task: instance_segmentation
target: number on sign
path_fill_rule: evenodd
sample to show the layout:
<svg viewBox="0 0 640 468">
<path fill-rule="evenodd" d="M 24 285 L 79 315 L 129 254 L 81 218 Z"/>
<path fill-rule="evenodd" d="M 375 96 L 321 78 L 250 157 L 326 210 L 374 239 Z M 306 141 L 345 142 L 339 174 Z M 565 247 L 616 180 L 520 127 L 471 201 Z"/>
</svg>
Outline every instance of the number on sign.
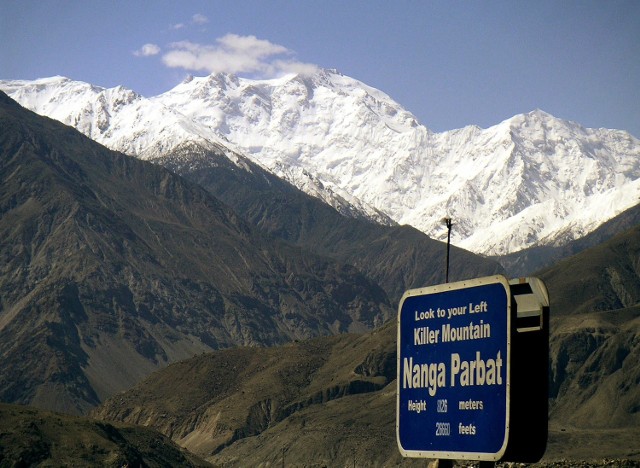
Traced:
<svg viewBox="0 0 640 468">
<path fill-rule="evenodd" d="M 436 422 L 436 431 L 435 435 L 438 436 L 449 436 L 450 434 L 450 423 L 446 422 Z"/>
<path fill-rule="evenodd" d="M 437 400 L 437 412 L 440 413 L 446 413 L 448 410 L 447 400 L 445 399 L 441 399 Z"/>
</svg>

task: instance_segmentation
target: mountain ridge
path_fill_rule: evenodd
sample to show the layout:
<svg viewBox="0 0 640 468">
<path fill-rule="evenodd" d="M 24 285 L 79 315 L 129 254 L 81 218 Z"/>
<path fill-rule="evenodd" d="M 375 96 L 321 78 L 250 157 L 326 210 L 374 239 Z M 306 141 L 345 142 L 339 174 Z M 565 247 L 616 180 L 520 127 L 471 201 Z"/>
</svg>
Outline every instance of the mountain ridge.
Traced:
<svg viewBox="0 0 640 468">
<path fill-rule="evenodd" d="M 156 128 L 145 135 L 142 125 L 133 133 L 124 131 L 131 126 L 112 124 L 128 135 L 119 140 L 137 141 L 136 146 L 120 150 L 150 160 L 188 140 L 223 147 L 248 155 L 258 164 L 329 204 L 356 207 L 346 209 L 381 221 L 412 225 L 438 240 L 447 238 L 441 219 L 446 216 L 454 218 L 453 243 L 477 253 L 499 255 L 538 245 L 560 245 L 583 236 L 634 204 L 640 196 L 640 167 L 637 162 L 640 151 L 640 141 L 623 131 L 584 128 L 577 123 L 558 119 L 540 110 L 518 115 L 486 129 L 475 126 L 434 134 L 383 92 L 329 69 L 309 75 L 288 75 L 274 80 L 251 80 L 228 74 L 215 74 L 183 81 L 173 89 L 152 98 L 140 98 L 146 107 L 161 109 L 160 115 L 170 114 L 173 127 L 183 129 L 176 133 L 160 119 L 148 121 L 143 111 L 135 121 Z M 31 109 L 51 114 L 55 111 L 29 97 L 37 83 L 2 81 L 0 86 Z M 66 112 L 67 123 L 81 128 L 83 119 L 96 120 L 97 111 L 89 115 Z M 91 137 L 110 146 L 117 144 L 115 135 L 100 137 L 99 133 Z M 122 121 L 131 120 L 123 114 Z"/>
<path fill-rule="evenodd" d="M 138 427 L 107 423 L 45 411 L 30 407 L 0 403 L 0 429 L 3 435 L 0 441 L 0 461 L 3 466 L 125 466 L 129 465 L 155 467 L 177 466 L 192 467 L 210 467 L 211 465 L 195 456 L 155 431 Z"/>
<path fill-rule="evenodd" d="M 594 188 L 578 184 L 592 176 L 605 189 L 615 188 L 615 183 L 606 179 L 612 155 L 633 165 L 640 150 L 639 142 L 624 132 L 613 132 L 622 142 L 605 140 L 608 133 L 589 129 L 557 119 L 542 111 L 519 115 L 487 129 L 471 127 L 434 134 L 388 97 L 355 80 L 325 71 L 308 78 L 292 75 L 278 80 L 227 79 L 224 86 L 216 86 L 220 76 L 196 79 L 154 98 L 221 133 L 277 174 L 288 177 L 279 167 L 294 168 L 301 165 L 329 185 L 344 190 L 380 208 L 401 224 L 411 224 L 434 238 L 442 240 L 446 234 L 440 220 L 447 215 L 459 221 L 453 233 L 453 243 L 484 254 L 516 250 L 533 238 L 550 236 L 536 224 L 551 225 L 564 217 L 579 216 L 561 236 L 580 236 L 596 223 L 587 218 L 580 227 L 580 216 L 591 212 L 582 206 L 586 201 L 580 192 Z M 596 154 L 608 168 L 585 171 L 578 163 L 571 172 L 561 160 L 571 155 L 576 162 L 595 160 L 594 154 L 607 145 L 615 147 Z M 610 207 L 600 205 L 599 216 L 611 217 Z M 510 248 L 499 247 L 494 238 L 502 237 L 502 243 L 513 244 Z M 629 178 L 638 179 L 637 162 Z M 526 182 L 534 175 L 538 186 Z M 626 140 L 632 154 L 624 154 Z M 557 184 L 551 176 L 563 175 Z M 534 219 L 523 226 L 524 218 Z M 570 188 L 570 196 L 560 196 Z"/>
</svg>

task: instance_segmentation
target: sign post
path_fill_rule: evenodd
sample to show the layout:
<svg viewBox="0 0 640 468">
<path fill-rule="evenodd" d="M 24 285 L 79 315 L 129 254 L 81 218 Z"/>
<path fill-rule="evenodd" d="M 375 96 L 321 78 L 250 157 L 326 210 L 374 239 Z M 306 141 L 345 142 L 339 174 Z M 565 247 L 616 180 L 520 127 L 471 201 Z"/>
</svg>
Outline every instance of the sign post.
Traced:
<svg viewBox="0 0 640 468">
<path fill-rule="evenodd" d="M 508 280 L 502 276 L 488 277 L 407 291 L 400 302 L 398 316 L 398 367 L 397 422 L 396 427 L 398 446 L 403 456 L 443 459 L 465 459 L 497 462 L 505 453 L 509 432 L 511 334 L 512 330 L 510 289 Z"/>
<path fill-rule="evenodd" d="M 439 459 L 475 460 L 488 462 L 505 461 L 536 462 L 544 454 L 547 439 L 549 298 L 545 284 L 537 278 L 524 278 L 508 281 L 502 274 L 406 291 L 401 300 L 398 309 L 397 387 L 397 410 L 396 433 L 399 450 L 403 456 Z"/>
</svg>

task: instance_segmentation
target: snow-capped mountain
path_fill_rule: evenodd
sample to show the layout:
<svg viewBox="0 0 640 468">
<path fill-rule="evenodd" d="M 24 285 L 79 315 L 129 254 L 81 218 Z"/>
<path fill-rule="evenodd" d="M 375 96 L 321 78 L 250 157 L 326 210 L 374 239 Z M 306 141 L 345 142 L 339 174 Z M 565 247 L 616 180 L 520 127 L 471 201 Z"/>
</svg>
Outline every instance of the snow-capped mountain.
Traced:
<svg viewBox="0 0 640 468">
<path fill-rule="evenodd" d="M 474 126 L 435 134 L 384 93 L 334 71 L 322 70 L 312 75 L 290 75 L 270 80 L 250 80 L 222 73 L 188 79 L 166 93 L 147 99 L 120 87 L 107 90 L 57 77 L 33 82 L 0 81 L 0 88 L 27 108 L 70 124 L 107 146 L 147 159 L 160 158 L 167 147 L 193 142 L 224 145 L 242 153 L 311 194 L 329 201 L 353 204 L 374 215 L 376 208 L 398 223 L 411 224 L 432 237 L 444 239 L 447 233 L 441 218 L 453 217 L 452 241 L 460 246 L 482 254 L 505 254 L 539 244 L 559 244 L 583 236 L 622 211 L 637 204 L 640 197 L 640 141 L 623 131 L 584 128 L 577 123 L 561 120 L 539 110 L 513 117 L 485 130 Z"/>
<path fill-rule="evenodd" d="M 74 127 L 90 138 L 112 149 L 145 159 L 149 159 L 158 154 L 171 150 L 186 141 L 208 147 L 213 145 L 218 149 L 226 148 L 226 142 L 221 142 L 219 136 L 213 134 L 192 120 L 165 106 L 145 98 L 133 91 L 120 86 L 108 89 L 69 79 L 65 77 L 58 76 L 32 81 L 0 81 L 0 88 L 26 108 Z"/>
<path fill-rule="evenodd" d="M 209 127 L 165 105 L 159 100 L 146 98 L 121 86 L 107 89 L 64 77 L 57 76 L 31 81 L 18 80 L 10 81 L 0 81 L 0 89 L 26 108 L 74 127 L 90 138 L 112 149 L 146 160 L 152 160 L 161 164 L 163 155 L 182 148 L 191 153 L 200 153 L 204 150 L 212 150 L 224 154 L 238 166 L 244 167 L 242 150 Z M 323 200 L 341 213 L 372 219 L 383 224 L 394 224 L 393 220 L 379 210 L 346 193 L 338 193 L 302 167 L 283 168 L 277 172 L 286 174 L 287 178 L 306 192 Z"/>
</svg>

